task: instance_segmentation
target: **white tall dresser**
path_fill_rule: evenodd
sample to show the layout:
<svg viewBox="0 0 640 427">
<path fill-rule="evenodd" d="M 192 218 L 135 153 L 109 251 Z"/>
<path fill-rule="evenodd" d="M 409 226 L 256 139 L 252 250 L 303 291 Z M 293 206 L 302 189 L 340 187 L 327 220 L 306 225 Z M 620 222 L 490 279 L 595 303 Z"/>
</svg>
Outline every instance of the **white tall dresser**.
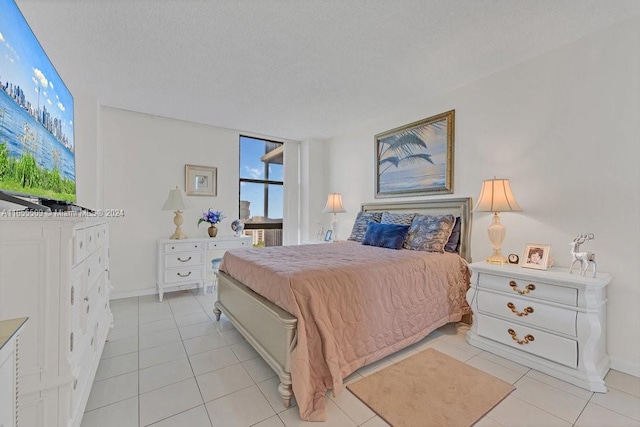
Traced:
<svg viewBox="0 0 640 427">
<path fill-rule="evenodd" d="M 76 427 L 80 425 L 112 318 L 109 306 L 109 227 L 105 219 L 42 214 L 33 212 L 30 218 L 0 217 L 0 318 L 30 317 L 20 336 L 20 358 L 18 414 L 19 425 L 31 427 L 57 426 Z"/>
</svg>

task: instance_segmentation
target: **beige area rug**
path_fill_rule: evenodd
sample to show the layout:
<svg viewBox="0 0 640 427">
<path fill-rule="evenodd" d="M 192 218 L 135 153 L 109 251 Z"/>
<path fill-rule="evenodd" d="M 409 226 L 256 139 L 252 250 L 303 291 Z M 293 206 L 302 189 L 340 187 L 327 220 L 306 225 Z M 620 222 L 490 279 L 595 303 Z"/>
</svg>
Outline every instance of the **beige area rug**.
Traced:
<svg viewBox="0 0 640 427">
<path fill-rule="evenodd" d="M 429 349 L 379 371 L 346 387 L 388 423 L 395 427 L 408 426 L 460 427 L 473 425 L 516 388 L 512 385 L 433 349 Z"/>
</svg>

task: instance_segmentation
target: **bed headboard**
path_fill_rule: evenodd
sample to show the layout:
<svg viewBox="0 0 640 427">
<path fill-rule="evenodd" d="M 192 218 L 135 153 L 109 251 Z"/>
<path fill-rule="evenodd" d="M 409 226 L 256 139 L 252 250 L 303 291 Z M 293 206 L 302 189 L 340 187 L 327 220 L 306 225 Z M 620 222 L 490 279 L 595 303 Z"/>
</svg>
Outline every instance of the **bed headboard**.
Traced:
<svg viewBox="0 0 640 427">
<path fill-rule="evenodd" d="M 363 212 L 381 212 L 418 213 L 426 215 L 439 215 L 450 214 L 461 218 L 460 251 L 460 256 L 471 263 L 471 250 L 470 246 L 471 232 L 471 198 L 467 198 L 438 199 L 421 201 L 396 202 L 364 203 L 360 206 Z"/>
</svg>

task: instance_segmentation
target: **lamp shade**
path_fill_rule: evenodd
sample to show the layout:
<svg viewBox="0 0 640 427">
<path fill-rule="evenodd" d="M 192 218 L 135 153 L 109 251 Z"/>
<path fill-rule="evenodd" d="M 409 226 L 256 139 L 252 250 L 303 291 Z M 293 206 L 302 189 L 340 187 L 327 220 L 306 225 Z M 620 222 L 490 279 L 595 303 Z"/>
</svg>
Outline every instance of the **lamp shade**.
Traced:
<svg viewBox="0 0 640 427">
<path fill-rule="evenodd" d="M 186 206 L 184 202 L 180 191 L 176 185 L 176 188 L 169 191 L 168 197 L 164 205 L 163 204 L 162 210 L 176 211 L 181 210 L 185 210 Z"/>
<path fill-rule="evenodd" d="M 327 202 L 323 210 L 324 213 L 341 213 L 346 212 L 345 208 L 343 207 L 341 194 L 332 193 L 328 195 Z"/>
<path fill-rule="evenodd" d="M 496 212 L 523 211 L 513 196 L 508 179 L 492 179 L 483 181 L 482 189 L 479 196 L 478 201 L 473 210 L 480 212 Z"/>
</svg>

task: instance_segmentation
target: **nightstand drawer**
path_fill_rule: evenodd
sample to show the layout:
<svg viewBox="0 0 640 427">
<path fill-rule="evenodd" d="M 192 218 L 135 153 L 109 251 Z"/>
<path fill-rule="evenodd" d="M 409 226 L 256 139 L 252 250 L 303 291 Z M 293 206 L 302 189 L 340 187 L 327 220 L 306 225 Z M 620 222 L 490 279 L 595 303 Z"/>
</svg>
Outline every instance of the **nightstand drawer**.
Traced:
<svg viewBox="0 0 640 427">
<path fill-rule="evenodd" d="M 251 247 L 251 240 L 246 238 L 235 238 L 238 240 L 212 241 L 208 242 L 207 247 L 208 251 L 219 249 L 225 250 L 246 247 Z"/>
<path fill-rule="evenodd" d="M 174 267 L 178 267 L 198 265 L 203 265 L 203 252 L 185 252 L 183 253 L 179 253 L 167 255 L 165 257 L 165 264 L 164 266 L 169 268 Z"/>
<path fill-rule="evenodd" d="M 174 283 L 185 282 L 200 281 L 203 279 L 202 275 L 203 273 L 201 265 L 193 268 L 179 268 L 167 270 L 164 273 L 164 279 L 166 283 Z"/>
<path fill-rule="evenodd" d="M 480 290 L 477 296 L 477 307 L 480 312 L 491 314 L 522 323 L 573 336 L 577 336 L 576 325 L 577 311 L 548 305 L 541 301 L 514 296 L 510 296 L 493 293 Z"/>
<path fill-rule="evenodd" d="M 199 242 L 186 242 L 184 243 L 170 243 L 164 245 L 164 249 L 165 253 L 185 252 L 190 251 L 201 251 L 203 243 Z"/>
<path fill-rule="evenodd" d="M 493 289 L 528 298 L 532 298 L 555 302 L 572 306 L 577 306 L 577 299 L 578 291 L 574 288 L 567 288 L 524 279 L 518 279 L 502 276 L 493 275 L 480 272 L 478 279 L 478 287 Z"/>
<path fill-rule="evenodd" d="M 528 353 L 535 355 L 572 368 L 577 368 L 578 356 L 578 345 L 577 341 L 545 332 L 532 327 L 519 325 L 481 314 L 477 314 L 477 330 L 479 335 Z M 519 362 L 516 358 L 515 362 Z"/>
</svg>

